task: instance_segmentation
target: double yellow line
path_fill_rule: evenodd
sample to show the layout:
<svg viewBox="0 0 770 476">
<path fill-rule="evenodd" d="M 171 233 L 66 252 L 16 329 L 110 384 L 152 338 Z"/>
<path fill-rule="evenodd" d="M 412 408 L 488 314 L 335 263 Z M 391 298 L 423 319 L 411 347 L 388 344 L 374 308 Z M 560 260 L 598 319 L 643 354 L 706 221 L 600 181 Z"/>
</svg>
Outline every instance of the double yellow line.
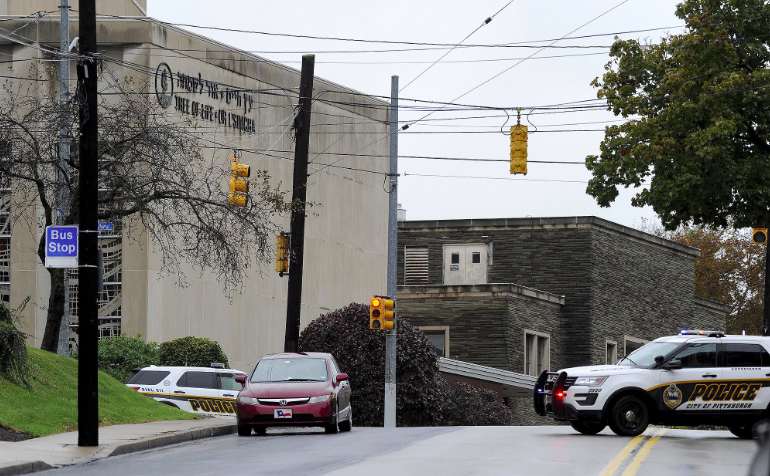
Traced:
<svg viewBox="0 0 770 476">
<path fill-rule="evenodd" d="M 666 429 L 649 429 L 642 434 L 632 439 L 621 451 L 604 469 L 599 476 L 613 476 L 621 466 L 625 462 L 633 455 L 633 457 L 620 476 L 634 476 L 639 469 L 642 463 L 663 434 L 668 430 Z"/>
</svg>

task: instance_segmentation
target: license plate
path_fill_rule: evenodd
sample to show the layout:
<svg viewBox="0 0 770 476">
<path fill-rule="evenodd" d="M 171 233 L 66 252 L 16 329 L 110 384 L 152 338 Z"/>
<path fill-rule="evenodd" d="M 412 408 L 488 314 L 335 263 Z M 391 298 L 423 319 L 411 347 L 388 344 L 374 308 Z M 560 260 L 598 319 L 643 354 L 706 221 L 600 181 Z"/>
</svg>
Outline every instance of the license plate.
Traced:
<svg viewBox="0 0 770 476">
<path fill-rule="evenodd" d="M 290 409 L 275 409 L 274 412 L 274 418 L 277 419 L 289 419 L 293 417 L 293 411 Z"/>
</svg>

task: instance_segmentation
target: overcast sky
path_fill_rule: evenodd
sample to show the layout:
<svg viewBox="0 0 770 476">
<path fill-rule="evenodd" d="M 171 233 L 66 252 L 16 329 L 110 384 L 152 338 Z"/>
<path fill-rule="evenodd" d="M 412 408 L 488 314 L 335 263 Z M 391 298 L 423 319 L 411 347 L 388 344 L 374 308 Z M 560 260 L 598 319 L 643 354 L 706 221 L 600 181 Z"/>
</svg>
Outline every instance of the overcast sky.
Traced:
<svg viewBox="0 0 770 476">
<path fill-rule="evenodd" d="M 455 102 L 490 107 L 522 107 L 539 131 L 574 130 L 529 134 L 529 161 L 581 162 L 573 165 L 529 163 L 527 177 L 510 175 L 507 162 L 468 162 L 403 158 L 399 162 L 399 198 L 409 220 L 594 215 L 629 226 L 639 227 L 643 218 L 656 220 L 653 210 L 629 205 L 634 190 L 622 191 L 612 208 L 600 208 L 585 191 L 590 174 L 582 163 L 587 155 L 598 153 L 604 126 L 618 119 L 605 110 L 544 114 L 533 107 L 596 99 L 596 91 L 589 83 L 603 72 L 608 59 L 608 48 L 582 48 L 588 46 L 611 46 L 613 35 L 558 41 L 554 46 L 582 46 L 578 48 L 546 48 L 519 65 L 519 60 L 539 51 L 535 48 L 457 48 L 412 83 L 404 87 L 449 50 L 379 52 L 372 50 L 407 49 L 408 45 L 362 43 L 247 34 L 184 27 L 192 31 L 299 69 L 302 53 L 316 53 L 316 75 L 367 94 L 389 96 L 392 75 L 400 76 L 402 106 L 413 106 L 409 99 L 449 102 L 481 85 Z M 483 24 L 484 20 L 505 7 L 490 23 L 478 29 L 464 44 L 486 45 L 558 39 L 566 35 L 579 36 L 661 28 L 667 29 L 618 35 L 624 38 L 658 39 L 667 33 L 680 33 L 682 22 L 674 16 L 675 0 L 513 0 L 489 0 L 473 2 L 454 0 L 430 1 L 389 0 L 384 2 L 344 1 L 164 0 L 148 0 L 148 15 L 167 22 L 287 34 L 364 39 L 457 44 Z M 499 132 L 507 117 L 498 111 L 460 111 L 448 107 L 399 135 L 399 155 L 509 160 L 509 137 Z M 420 119 L 426 112 L 401 110 L 400 121 Z M 460 120 L 456 118 L 485 115 L 484 119 Z M 537 59 L 542 57 L 568 55 L 568 57 Z M 526 44 L 544 46 L 550 41 Z M 503 126 L 507 133 L 512 121 Z"/>
</svg>

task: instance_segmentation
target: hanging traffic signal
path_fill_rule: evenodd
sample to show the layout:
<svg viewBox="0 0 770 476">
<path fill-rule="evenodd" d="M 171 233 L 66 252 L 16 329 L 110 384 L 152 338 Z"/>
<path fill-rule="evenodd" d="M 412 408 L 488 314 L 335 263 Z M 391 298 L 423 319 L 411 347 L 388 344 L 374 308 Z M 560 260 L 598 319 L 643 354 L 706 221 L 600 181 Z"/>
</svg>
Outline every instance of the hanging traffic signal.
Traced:
<svg viewBox="0 0 770 476">
<path fill-rule="evenodd" d="M 752 228 L 752 243 L 767 243 L 767 228 Z"/>
<path fill-rule="evenodd" d="M 395 316 L 394 312 L 395 304 L 393 300 L 381 297 L 374 297 L 370 299 L 370 329 L 381 330 L 389 330 L 394 329 L 395 323 Z"/>
<path fill-rule="evenodd" d="M 527 126 L 517 125 L 511 127 L 510 174 L 527 174 Z"/>
<path fill-rule="evenodd" d="M 233 206 L 245 207 L 247 201 L 248 195 L 249 182 L 246 180 L 250 175 L 250 166 L 248 165 L 238 163 L 236 157 L 232 156 L 231 177 L 229 187 L 228 203 Z"/>
<path fill-rule="evenodd" d="M 283 233 L 277 237 L 276 254 L 276 270 L 282 278 L 284 273 L 288 272 L 289 241 L 289 236 Z"/>
</svg>

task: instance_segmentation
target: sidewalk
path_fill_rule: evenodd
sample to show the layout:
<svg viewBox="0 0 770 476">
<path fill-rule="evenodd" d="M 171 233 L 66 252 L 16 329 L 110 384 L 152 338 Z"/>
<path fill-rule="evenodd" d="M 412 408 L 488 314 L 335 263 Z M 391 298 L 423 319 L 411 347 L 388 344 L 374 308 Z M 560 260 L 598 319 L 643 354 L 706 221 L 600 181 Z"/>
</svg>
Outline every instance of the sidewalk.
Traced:
<svg viewBox="0 0 770 476">
<path fill-rule="evenodd" d="M 99 447 L 77 447 L 77 431 L 17 442 L 0 442 L 0 476 L 24 474 L 66 465 L 88 462 L 93 460 L 205 438 L 230 434 L 236 431 L 235 419 L 211 418 L 212 419 L 163 421 L 139 424 L 106 426 L 99 428 Z"/>
</svg>

